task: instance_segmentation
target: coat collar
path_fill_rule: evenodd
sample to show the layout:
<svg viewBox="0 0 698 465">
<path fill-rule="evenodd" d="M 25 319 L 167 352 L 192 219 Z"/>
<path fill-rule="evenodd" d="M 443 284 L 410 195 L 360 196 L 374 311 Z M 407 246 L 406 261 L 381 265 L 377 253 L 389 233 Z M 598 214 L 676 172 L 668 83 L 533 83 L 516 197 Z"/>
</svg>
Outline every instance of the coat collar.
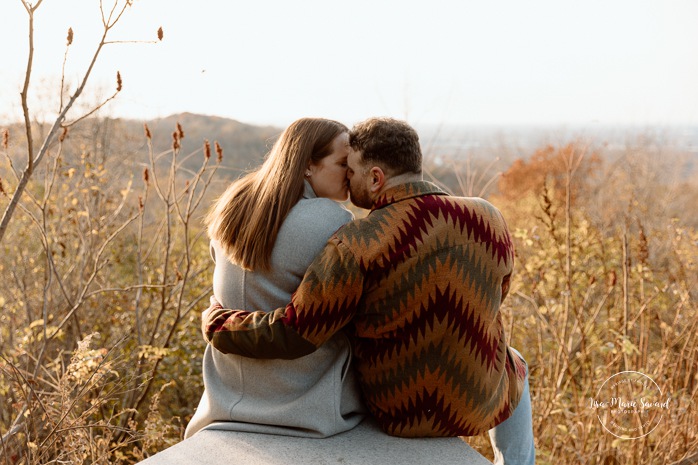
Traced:
<svg viewBox="0 0 698 465">
<path fill-rule="evenodd" d="M 304 180 L 304 187 L 303 198 L 309 199 L 316 198 L 318 198 L 309 182 L 306 180 Z"/>
<path fill-rule="evenodd" d="M 430 181 L 417 181 L 400 184 L 388 189 L 377 198 L 374 203 L 371 211 L 379 209 L 396 202 L 416 197 L 427 195 L 449 195 Z"/>
</svg>

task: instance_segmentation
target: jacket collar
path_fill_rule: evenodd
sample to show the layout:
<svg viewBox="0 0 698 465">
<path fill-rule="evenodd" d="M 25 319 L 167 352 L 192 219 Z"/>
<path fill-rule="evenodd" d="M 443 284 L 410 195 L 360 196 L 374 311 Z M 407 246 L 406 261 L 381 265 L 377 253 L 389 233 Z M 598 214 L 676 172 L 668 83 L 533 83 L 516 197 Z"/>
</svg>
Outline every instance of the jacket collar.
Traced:
<svg viewBox="0 0 698 465">
<path fill-rule="evenodd" d="M 308 181 L 304 179 L 304 187 L 303 198 L 309 199 L 318 197 L 317 196 L 312 187 Z"/>
<path fill-rule="evenodd" d="M 389 189 L 384 192 L 375 200 L 371 211 L 373 211 L 394 203 L 412 198 L 427 195 L 449 195 L 430 181 L 417 181 L 400 184 Z"/>
</svg>

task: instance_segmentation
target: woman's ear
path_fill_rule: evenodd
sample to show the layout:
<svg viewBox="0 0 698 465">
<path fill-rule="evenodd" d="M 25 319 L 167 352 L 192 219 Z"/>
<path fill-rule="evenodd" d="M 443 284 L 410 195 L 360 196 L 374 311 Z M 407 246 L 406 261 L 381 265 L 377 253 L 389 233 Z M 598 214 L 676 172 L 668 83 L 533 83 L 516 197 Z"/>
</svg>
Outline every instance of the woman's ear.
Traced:
<svg viewBox="0 0 698 465">
<path fill-rule="evenodd" d="M 381 191 L 385 183 L 385 174 L 381 168 L 377 166 L 373 166 L 370 171 L 369 174 L 371 181 L 370 188 L 370 192 L 377 193 Z"/>
</svg>

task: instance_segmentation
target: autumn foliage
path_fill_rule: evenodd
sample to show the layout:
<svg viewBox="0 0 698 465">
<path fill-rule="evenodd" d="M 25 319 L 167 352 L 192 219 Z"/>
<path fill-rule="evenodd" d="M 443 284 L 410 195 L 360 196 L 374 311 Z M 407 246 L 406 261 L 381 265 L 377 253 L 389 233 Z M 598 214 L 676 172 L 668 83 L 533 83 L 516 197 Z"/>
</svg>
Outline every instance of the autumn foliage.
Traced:
<svg viewBox="0 0 698 465">
<path fill-rule="evenodd" d="M 683 207 L 696 193 L 696 172 L 690 178 L 690 160 L 678 153 L 655 157 L 650 144 L 625 147 L 622 153 L 611 153 L 602 146 L 575 141 L 559 146 L 547 146 L 534 152 L 529 158 L 515 161 L 499 178 L 498 192 L 489 199 L 504 212 L 515 239 L 517 264 L 511 290 L 503 311 L 509 323 L 512 345 L 521 350 L 529 362 L 538 463 L 631 464 L 674 463 L 698 450 L 698 415 L 692 405 L 698 389 L 697 284 L 698 235 L 693 218 Z M 670 406 L 657 428 L 638 439 L 627 439 L 611 434 L 603 427 L 589 403 L 607 378 L 627 370 L 641 372 L 656 381 Z M 475 440 L 484 455 L 489 453 L 489 444 Z M 664 199 L 664 203 L 642 203 L 642 198 Z M 650 183 L 635 173 L 653 174 Z"/>
</svg>

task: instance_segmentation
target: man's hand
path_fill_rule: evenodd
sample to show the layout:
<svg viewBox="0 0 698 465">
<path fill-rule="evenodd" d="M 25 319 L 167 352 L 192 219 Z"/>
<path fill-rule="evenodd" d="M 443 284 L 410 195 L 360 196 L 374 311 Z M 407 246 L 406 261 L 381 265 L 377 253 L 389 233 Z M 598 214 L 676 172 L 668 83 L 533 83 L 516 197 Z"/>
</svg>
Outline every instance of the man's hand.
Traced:
<svg viewBox="0 0 698 465">
<path fill-rule="evenodd" d="M 253 312 L 242 310 L 225 309 L 215 298 L 211 296 L 209 307 L 202 314 L 202 331 L 204 339 L 216 349 L 224 353 L 236 354 L 252 358 L 275 359 L 295 359 L 313 352 L 317 349 L 313 344 L 301 337 L 291 324 L 294 314 L 292 305 L 267 313 L 261 311 Z"/>
<path fill-rule="evenodd" d="M 206 327 L 206 323 L 208 319 L 211 312 L 223 308 L 222 306 L 214 296 L 210 296 L 210 305 L 207 309 L 202 312 L 202 332 L 204 339 L 208 341 Z"/>
</svg>

